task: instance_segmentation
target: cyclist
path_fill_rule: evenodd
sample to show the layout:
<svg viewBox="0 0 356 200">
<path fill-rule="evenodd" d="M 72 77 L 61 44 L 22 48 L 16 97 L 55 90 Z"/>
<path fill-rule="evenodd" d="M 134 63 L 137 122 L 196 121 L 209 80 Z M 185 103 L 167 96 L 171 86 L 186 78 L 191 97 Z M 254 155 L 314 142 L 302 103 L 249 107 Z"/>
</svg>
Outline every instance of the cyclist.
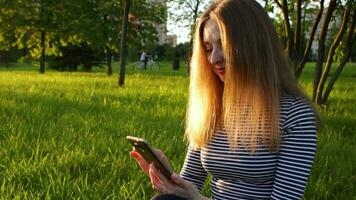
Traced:
<svg viewBox="0 0 356 200">
<path fill-rule="evenodd" d="M 147 69 L 148 56 L 146 52 L 144 51 L 143 50 L 140 58 L 140 61 L 143 62 L 144 65 L 143 66 L 144 69 Z"/>
</svg>

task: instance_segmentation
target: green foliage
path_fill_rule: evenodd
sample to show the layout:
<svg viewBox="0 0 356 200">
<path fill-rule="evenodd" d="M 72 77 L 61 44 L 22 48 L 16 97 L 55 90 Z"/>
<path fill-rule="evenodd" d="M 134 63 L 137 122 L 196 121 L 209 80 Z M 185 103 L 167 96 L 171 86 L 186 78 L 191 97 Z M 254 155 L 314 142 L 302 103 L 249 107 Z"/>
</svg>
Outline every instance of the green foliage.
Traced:
<svg viewBox="0 0 356 200">
<path fill-rule="evenodd" d="M 333 63 L 337 64 L 341 64 L 340 63 L 344 55 L 345 43 L 346 42 L 341 41 L 337 48 L 336 48 L 334 56 L 334 61 Z"/>
<path fill-rule="evenodd" d="M 46 35 L 45 52 L 46 56 L 62 56 L 61 48 L 69 45 L 80 45 L 85 43 L 92 48 L 101 51 L 108 47 L 115 53 L 119 52 L 120 35 L 122 14 L 122 6 L 120 1 L 114 0 L 79 0 L 75 1 L 69 0 L 14 0 L 10 1 L 4 0 L 0 0 L 0 50 L 7 50 L 12 48 L 23 49 L 29 53 L 19 60 L 30 60 L 38 62 L 41 55 L 41 46 L 40 39 L 41 31 L 45 31 Z M 135 0 L 132 5 L 131 12 L 135 19 L 130 20 L 129 37 L 129 47 L 141 47 L 142 43 L 146 43 L 157 39 L 154 24 L 159 24 L 165 20 L 166 13 L 162 4 L 156 3 L 148 3 L 143 0 Z"/>
<path fill-rule="evenodd" d="M 176 53 L 179 57 L 180 58 L 184 60 L 188 60 L 190 48 L 190 43 L 182 43 L 180 44 L 179 44 L 175 47 L 176 51 Z"/>
<path fill-rule="evenodd" d="M 129 30 L 128 38 L 129 42 L 129 48 L 133 46 L 140 48 L 145 48 L 150 45 L 153 41 L 157 41 L 157 33 L 156 28 L 152 25 L 159 24 L 163 22 L 167 19 L 167 13 L 164 6 L 158 1 L 151 1 L 141 0 L 136 0 L 131 2 L 132 4 L 130 9 L 131 23 Z"/>
<path fill-rule="evenodd" d="M 213 0 L 170 0 L 169 3 L 170 10 L 169 15 L 172 20 L 182 28 L 187 28 L 190 33 L 189 35 L 191 39 L 194 30 L 193 30 L 195 26 L 196 20 L 200 15 L 207 7 L 213 3 Z"/>
<path fill-rule="evenodd" d="M 158 57 L 161 60 L 172 60 L 175 58 L 179 58 L 183 60 L 188 60 L 188 56 L 190 44 L 189 43 L 185 43 L 183 44 L 179 44 L 175 47 L 172 46 L 168 44 L 159 45 L 154 47 L 150 52 L 154 52 Z"/>
<path fill-rule="evenodd" d="M 172 47 L 172 46 L 168 44 L 163 44 L 165 45 L 161 45 L 156 48 L 156 51 L 159 58 L 168 59 L 170 60 L 173 59 L 174 55 L 174 47 Z"/>
<path fill-rule="evenodd" d="M 104 61 L 104 54 L 101 52 L 96 51 L 89 46 L 85 44 L 80 44 L 82 45 L 71 45 L 64 47 L 63 46 L 60 50 L 62 54 L 61 56 L 51 57 L 49 63 L 49 67 L 58 70 L 62 71 L 66 70 L 73 71 L 77 71 L 78 67 L 81 66 L 84 71 L 91 71 L 93 66 L 101 66 Z"/>
<path fill-rule="evenodd" d="M 195 23 L 194 15 L 195 13 L 195 9 L 197 6 L 197 16 L 198 16 L 214 1 L 210 0 L 171 0 L 169 3 L 172 11 L 173 12 L 169 13 L 171 18 L 175 21 L 180 23 L 181 26 L 189 28 Z M 181 12 L 176 12 L 178 10 Z"/>
</svg>

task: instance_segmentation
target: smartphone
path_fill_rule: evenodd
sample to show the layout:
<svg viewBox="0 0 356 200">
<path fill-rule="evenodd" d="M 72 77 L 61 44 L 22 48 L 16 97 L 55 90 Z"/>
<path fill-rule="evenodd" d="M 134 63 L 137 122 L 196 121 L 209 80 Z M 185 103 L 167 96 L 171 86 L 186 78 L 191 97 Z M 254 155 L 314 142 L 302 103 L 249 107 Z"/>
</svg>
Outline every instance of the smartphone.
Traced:
<svg viewBox="0 0 356 200">
<path fill-rule="evenodd" d="M 153 149 L 145 139 L 140 138 L 131 136 L 127 136 L 126 138 L 133 146 L 136 151 L 149 163 L 153 163 L 156 168 L 158 168 L 161 173 L 169 180 L 171 180 L 172 170 L 162 162 L 159 158 L 155 153 Z"/>
</svg>

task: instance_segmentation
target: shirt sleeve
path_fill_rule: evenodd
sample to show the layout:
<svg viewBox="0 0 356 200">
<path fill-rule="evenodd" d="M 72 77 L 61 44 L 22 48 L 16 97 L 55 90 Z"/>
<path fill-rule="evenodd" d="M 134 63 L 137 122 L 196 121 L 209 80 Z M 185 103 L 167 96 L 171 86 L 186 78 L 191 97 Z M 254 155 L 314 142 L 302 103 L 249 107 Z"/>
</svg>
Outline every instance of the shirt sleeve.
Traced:
<svg viewBox="0 0 356 200">
<path fill-rule="evenodd" d="M 306 101 L 298 99 L 291 106 L 284 123 L 279 152 L 278 164 L 272 191 L 271 199 L 280 200 L 289 199 L 287 200 L 301 199 L 304 192 L 313 163 L 316 150 L 316 120 L 314 111 Z"/>
<path fill-rule="evenodd" d="M 182 170 L 181 170 L 180 174 L 184 179 L 192 182 L 201 191 L 204 184 L 207 176 L 207 172 L 204 169 L 201 163 L 201 150 L 199 149 L 194 149 L 193 147 L 189 146 Z"/>
</svg>

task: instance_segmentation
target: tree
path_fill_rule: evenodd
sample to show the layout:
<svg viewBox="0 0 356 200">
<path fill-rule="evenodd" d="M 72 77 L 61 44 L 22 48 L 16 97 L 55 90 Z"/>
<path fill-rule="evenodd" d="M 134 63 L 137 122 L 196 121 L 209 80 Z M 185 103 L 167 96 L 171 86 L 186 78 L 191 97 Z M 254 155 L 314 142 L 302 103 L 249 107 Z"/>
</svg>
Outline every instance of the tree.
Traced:
<svg viewBox="0 0 356 200">
<path fill-rule="evenodd" d="M 282 33 L 285 37 L 285 44 L 288 55 L 292 63 L 292 67 L 297 78 L 300 76 L 303 70 L 310 51 L 311 47 L 313 41 L 324 10 L 324 0 L 319 0 L 319 9 L 315 9 L 313 6 L 312 1 L 292 0 L 275 0 L 273 1 L 280 10 L 282 14 L 282 20 L 284 28 L 284 32 Z M 305 42 L 304 36 L 302 30 L 311 29 L 306 45 L 302 44 Z M 312 27 L 308 26 L 311 20 L 315 21 Z M 317 10 L 317 14 L 313 12 Z M 304 8 L 302 3 L 304 2 Z"/>
<path fill-rule="evenodd" d="M 44 64 L 46 55 L 54 55 L 58 53 L 56 46 L 51 44 L 51 42 L 57 29 L 56 16 L 55 16 L 57 12 L 54 11 L 57 6 L 58 1 L 40 0 L 16 0 L 10 1 L 2 0 L 0 2 L 1 8 L 0 21 L 3 21 L 9 32 L 13 34 L 14 40 L 9 40 L 11 48 L 25 49 L 28 53 L 27 57 L 31 57 L 40 63 L 39 73 L 44 73 Z"/>
<path fill-rule="evenodd" d="M 352 53 L 352 47 L 354 43 L 355 45 L 356 35 L 355 31 L 356 23 L 356 11 L 354 8 L 353 12 L 351 25 L 348 32 L 347 38 L 346 38 L 344 43 L 344 47 L 341 54 L 342 56 L 338 66 L 336 69 L 334 74 L 329 82 L 324 94 L 323 95 L 321 99 L 321 103 L 325 104 L 329 96 L 336 81 L 340 75 L 344 67 L 348 61 Z"/>
<path fill-rule="evenodd" d="M 350 55 L 350 51 L 352 44 L 355 39 L 354 35 L 355 29 L 355 14 L 356 8 L 355 4 L 353 4 L 351 0 L 348 0 L 345 7 L 343 11 L 343 15 L 339 30 L 335 36 L 329 51 L 326 62 L 323 72 L 320 77 L 316 77 L 319 81 L 317 82 L 313 96 L 317 104 L 325 104 L 331 91 L 333 85 L 337 79 L 340 74 Z M 346 41 L 346 45 L 342 48 L 344 48 L 344 57 L 338 68 L 338 72 L 334 75 L 332 80 L 329 83 L 328 90 L 324 92 L 324 87 L 331 68 L 333 62 L 335 57 L 335 53 L 347 29 L 348 24 L 350 26 L 348 35 Z M 322 66 L 321 59 L 318 59 L 317 66 L 318 67 Z M 349 23 L 351 12 L 353 13 L 351 19 L 352 17 L 351 23 Z M 350 9 L 353 8 L 353 10 Z"/>
<path fill-rule="evenodd" d="M 5 25 L 6 26 L 0 26 L 0 63 L 3 63 L 6 67 L 7 68 L 9 67 L 10 53 L 11 48 L 14 40 L 13 33 L 9 27 Z M 0 24 L 4 24 L 3 23 L 0 17 Z M 1 13 L 1 8 L 0 11 Z"/>
<path fill-rule="evenodd" d="M 195 29 L 196 20 L 199 15 L 206 7 L 212 3 L 212 0 L 171 0 L 170 5 L 174 11 L 173 13 L 173 10 L 170 14 L 172 18 L 175 22 L 178 22 L 183 25 L 183 27 L 189 28 L 190 32 L 190 50 L 189 50 L 191 53 L 193 42 L 193 38 L 192 36 Z M 187 71 L 188 69 L 188 74 L 189 72 L 189 67 L 188 65 Z M 179 10 L 182 12 L 177 12 L 175 11 Z M 188 64 L 189 65 L 189 61 Z"/>
<path fill-rule="evenodd" d="M 121 45 L 120 62 L 120 71 L 118 85 L 122 87 L 124 85 L 125 77 L 125 68 L 127 49 L 127 39 L 126 34 L 127 36 L 128 22 L 128 18 L 130 7 L 130 0 L 125 0 L 125 5 L 123 15 L 122 25 L 121 38 Z"/>
<path fill-rule="evenodd" d="M 325 103 L 327 98 L 322 98 L 323 90 L 327 76 L 328 77 L 335 52 L 342 39 L 346 29 L 350 24 L 349 22 L 350 8 L 355 7 L 355 3 L 351 0 L 344 2 L 340 2 L 336 0 L 330 0 L 326 11 L 324 15 L 324 0 L 319 1 L 319 8 L 315 18 L 315 14 L 309 14 L 310 9 L 309 5 L 316 3 L 312 1 L 292 0 L 274 0 L 274 2 L 281 11 L 283 17 L 285 38 L 286 40 L 285 45 L 296 76 L 299 77 L 301 74 L 305 65 L 314 37 L 321 22 L 321 30 L 319 36 L 319 40 L 317 61 L 315 67 L 315 71 L 313 95 L 313 100 L 318 104 Z M 333 41 L 330 49 L 328 53 L 327 62 L 323 72 L 323 63 L 325 59 L 326 46 L 325 44 L 327 40 L 331 38 L 326 36 L 330 34 L 329 23 L 335 18 L 334 13 L 335 10 L 342 10 L 343 8 L 347 8 L 343 10 L 343 19 L 338 33 Z M 302 33 L 302 28 L 305 26 L 306 20 L 315 19 L 315 21 L 311 29 L 307 43 L 304 49 L 304 54 L 301 54 L 304 44 L 303 46 L 304 37 Z M 303 5 L 304 2 L 304 9 L 302 13 Z M 307 17 L 302 17 L 303 15 L 307 15 Z M 296 13 L 296 15 L 292 15 L 292 13 Z"/>
<path fill-rule="evenodd" d="M 39 13 L 39 22 L 40 28 L 39 26 L 40 32 L 41 41 L 40 45 L 41 47 L 40 64 L 39 71 L 40 73 L 44 73 L 45 71 L 45 54 L 46 48 L 45 44 L 46 40 L 46 30 L 45 25 L 46 25 L 44 20 L 46 16 L 45 9 L 45 2 L 44 0 L 40 0 L 39 3 L 39 8 L 40 6 Z"/>
<path fill-rule="evenodd" d="M 120 39 L 121 31 L 119 23 L 123 20 L 119 11 L 122 7 L 122 2 L 115 0 L 77 0 L 74 2 L 70 0 L 14 0 L 10 1 L 6 0 L 0 0 L 0 22 L 2 22 L 0 28 L 1 41 L 0 42 L 1 49 L 15 48 L 24 49 L 27 53 L 21 60 L 27 59 L 36 61 L 40 66 L 40 72 L 44 72 L 45 56 L 61 56 L 62 54 L 60 50 L 67 46 L 86 45 L 97 51 L 106 53 L 106 58 L 108 66 L 108 74 L 112 74 L 111 63 L 112 55 L 120 51 L 119 43 Z M 145 38 L 146 41 L 151 41 L 157 38 L 154 24 L 162 22 L 164 14 L 163 7 L 157 3 L 153 4 L 147 4 L 145 0 L 135 0 L 132 7 L 132 12 L 141 22 L 129 30 L 128 39 L 130 45 L 134 46 L 142 42 L 136 38 Z M 9 33 L 14 39 L 9 38 L 4 33 Z"/>
</svg>

